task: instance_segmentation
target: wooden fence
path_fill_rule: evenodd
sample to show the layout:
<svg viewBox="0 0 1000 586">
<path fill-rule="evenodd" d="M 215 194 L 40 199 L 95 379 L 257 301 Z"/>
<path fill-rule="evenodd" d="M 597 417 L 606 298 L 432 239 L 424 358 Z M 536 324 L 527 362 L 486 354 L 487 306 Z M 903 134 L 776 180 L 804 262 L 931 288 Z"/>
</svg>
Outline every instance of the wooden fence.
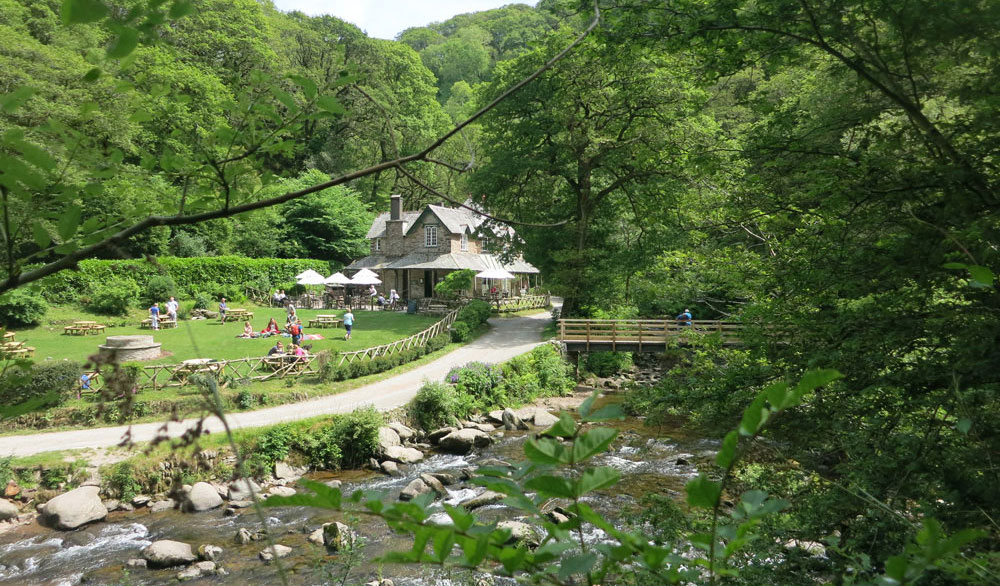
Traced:
<svg viewBox="0 0 1000 586">
<path fill-rule="evenodd" d="M 316 356 L 312 354 L 309 358 L 296 360 L 292 357 L 259 357 L 196 363 L 145 366 L 141 369 L 137 385 L 139 389 L 153 389 L 185 385 L 193 375 L 208 375 L 220 380 L 225 379 L 263 381 L 275 378 L 297 377 L 318 373 Z M 450 312 L 442 319 L 419 333 L 391 343 L 356 351 L 336 353 L 341 358 L 337 365 L 389 355 L 411 348 L 424 346 L 432 338 L 444 332 L 455 320 L 460 310 L 456 309 Z"/>
<path fill-rule="evenodd" d="M 593 346 L 598 349 L 625 350 L 647 347 L 651 350 L 664 347 L 668 341 L 680 338 L 690 334 L 719 334 L 725 344 L 736 344 L 740 342 L 739 334 L 743 327 L 741 323 L 710 320 L 691 320 L 691 326 L 684 325 L 676 320 L 613 320 L 591 319 L 559 319 L 559 339 L 570 347 L 588 350 Z"/>
<path fill-rule="evenodd" d="M 530 296 L 487 299 L 498 313 L 513 312 L 530 309 L 545 308 L 550 305 L 551 300 L 549 295 L 532 295 Z"/>
</svg>

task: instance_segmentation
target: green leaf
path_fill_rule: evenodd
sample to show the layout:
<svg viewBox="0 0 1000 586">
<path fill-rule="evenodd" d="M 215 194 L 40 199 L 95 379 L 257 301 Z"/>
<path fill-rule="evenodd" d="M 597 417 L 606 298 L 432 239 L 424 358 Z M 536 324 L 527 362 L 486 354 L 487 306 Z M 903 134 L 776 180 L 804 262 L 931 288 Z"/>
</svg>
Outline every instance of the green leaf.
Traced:
<svg viewBox="0 0 1000 586">
<path fill-rule="evenodd" d="M 569 455 L 568 450 L 557 441 L 549 438 L 532 438 L 524 443 L 524 451 L 526 456 L 530 461 L 538 464 L 557 465 L 570 464 Z"/>
<path fill-rule="evenodd" d="M 47 230 L 37 221 L 32 224 L 33 239 L 35 243 L 39 248 L 44 249 L 48 247 L 51 242 L 51 237 Z"/>
<path fill-rule="evenodd" d="M 584 400 L 578 408 L 578 412 L 582 418 L 586 418 L 591 412 L 592 406 L 599 394 L 599 390 L 595 390 L 588 398 Z"/>
<path fill-rule="evenodd" d="M 685 486 L 685 490 L 687 494 L 687 501 L 690 506 L 709 509 L 714 508 L 721 494 L 722 485 L 718 482 L 710 480 L 703 474 L 698 477 L 688 482 Z"/>
<path fill-rule="evenodd" d="M 576 431 L 576 424 L 572 417 L 564 412 L 560 414 L 559 420 L 549 428 L 542 433 L 545 435 L 555 437 L 572 438 Z"/>
<path fill-rule="evenodd" d="M 0 107 L 4 112 L 11 113 L 15 111 L 30 99 L 36 92 L 34 88 L 25 86 L 21 86 L 11 92 L 0 97 Z"/>
<path fill-rule="evenodd" d="M 617 435 L 617 430 L 613 428 L 603 427 L 597 427 L 582 434 L 573 442 L 572 453 L 572 464 L 580 463 L 606 450 Z"/>
<path fill-rule="evenodd" d="M 330 95 L 323 95 L 316 101 L 319 107 L 328 112 L 339 115 L 347 114 L 347 111 L 336 98 Z"/>
<path fill-rule="evenodd" d="M 318 89 L 315 83 L 311 80 L 302 76 L 296 75 L 289 75 L 288 77 L 300 87 L 307 99 L 311 99 L 316 96 Z"/>
<path fill-rule="evenodd" d="M 132 113 L 128 120 L 131 122 L 137 122 L 139 123 L 148 121 L 153 120 L 152 114 L 147 111 L 148 110 L 140 109 Z"/>
<path fill-rule="evenodd" d="M 764 389 L 745 410 L 738 429 L 740 434 L 746 436 L 752 436 L 757 434 L 767 419 L 770 412 L 768 408 L 764 406 L 767 400 L 767 396 L 770 391 L 769 389 Z M 786 383 L 774 383 L 780 385 L 787 387 Z"/>
<path fill-rule="evenodd" d="M 624 412 L 621 406 L 617 404 L 611 404 L 603 407 L 597 411 L 587 416 L 583 417 L 583 420 L 589 422 L 599 422 L 617 420 L 624 420 Z"/>
<path fill-rule="evenodd" d="M 571 576 L 577 574 L 586 574 L 590 572 L 597 560 L 597 554 L 592 552 L 588 552 L 583 554 L 568 557 L 562 560 L 559 566 L 558 574 L 559 578 L 565 580 Z"/>
<path fill-rule="evenodd" d="M 58 233 L 61 240 L 66 241 L 71 239 L 75 234 L 80 223 L 82 210 L 78 205 L 70 205 L 65 209 L 60 217 L 58 225 Z"/>
<path fill-rule="evenodd" d="M 942 265 L 943 268 L 950 269 L 966 269 L 967 265 L 963 263 L 950 262 Z"/>
<path fill-rule="evenodd" d="M 175 0 L 171 5 L 169 12 L 169 18 L 175 20 L 187 15 L 193 11 L 193 6 L 192 2 L 185 0 Z"/>
<path fill-rule="evenodd" d="M 537 491 L 541 495 L 545 497 L 565 498 L 572 499 L 577 495 L 577 483 L 565 478 L 547 475 L 543 475 L 528 480 L 525 484 L 525 489 Z"/>
<path fill-rule="evenodd" d="M 988 287 L 992 286 L 995 276 L 993 272 L 986 267 L 976 265 L 972 265 L 967 268 L 973 281 L 970 285 L 981 287 Z"/>
<path fill-rule="evenodd" d="M 972 425 L 972 421 L 967 418 L 963 418 L 957 421 L 955 426 L 957 431 L 958 431 L 964 435 L 967 435 L 970 430 Z"/>
<path fill-rule="evenodd" d="M 442 563 L 446 559 L 455 543 L 455 535 L 453 530 L 439 530 L 433 541 L 433 550 L 437 561 Z"/>
<path fill-rule="evenodd" d="M 796 395 L 801 398 L 807 393 L 836 380 L 844 377 L 841 373 L 832 369 L 819 369 L 809 371 L 804 374 L 795 388 Z"/>
<path fill-rule="evenodd" d="M 134 51 L 138 43 L 139 32 L 134 28 L 121 27 L 116 40 L 107 50 L 106 54 L 108 58 L 114 59 L 118 59 L 126 57 Z"/>
<path fill-rule="evenodd" d="M 475 519 L 470 513 L 461 508 L 446 504 L 443 504 L 444 508 L 455 524 L 456 528 L 463 532 L 468 530 L 474 523 Z"/>
<path fill-rule="evenodd" d="M 726 435 L 722 443 L 720 450 L 717 455 L 716 460 L 717 465 L 723 468 L 729 468 L 735 458 L 735 452 L 738 444 L 739 434 L 735 429 Z"/>
<path fill-rule="evenodd" d="M 61 13 L 62 19 L 64 24 L 79 24 L 99 21 L 107 15 L 108 9 L 104 4 L 98 0 L 64 0 L 62 6 Z"/>
<path fill-rule="evenodd" d="M 620 479 L 620 472 L 611 467 L 599 467 L 586 469 L 577 483 L 576 482 L 577 497 L 616 484 Z"/>
<path fill-rule="evenodd" d="M 90 82 L 95 81 L 100 78 L 102 74 L 102 70 L 98 67 L 94 67 L 87 72 L 83 77 L 83 81 Z"/>
</svg>

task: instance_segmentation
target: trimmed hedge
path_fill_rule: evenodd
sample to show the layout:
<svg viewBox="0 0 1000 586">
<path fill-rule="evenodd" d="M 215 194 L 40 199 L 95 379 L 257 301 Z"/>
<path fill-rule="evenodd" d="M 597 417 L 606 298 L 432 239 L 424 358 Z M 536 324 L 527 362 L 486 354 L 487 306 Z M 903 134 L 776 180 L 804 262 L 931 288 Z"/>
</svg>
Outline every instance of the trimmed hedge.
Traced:
<svg viewBox="0 0 1000 586">
<path fill-rule="evenodd" d="M 265 290 L 287 282 L 297 274 L 307 269 L 312 269 L 325 274 L 331 269 L 327 261 L 304 259 L 249 258 L 237 256 L 220 256 L 195 258 L 161 257 L 154 263 L 140 259 L 122 260 L 80 260 L 78 271 L 63 271 L 41 280 L 42 294 L 46 300 L 55 303 L 72 303 L 88 293 L 89 283 L 105 283 L 124 279 L 134 282 L 142 292 L 146 290 L 152 278 L 166 276 L 172 279 L 181 295 L 191 297 L 200 291 L 214 296 L 218 291 L 237 290 L 242 294 L 244 287 L 249 286 Z"/>
</svg>

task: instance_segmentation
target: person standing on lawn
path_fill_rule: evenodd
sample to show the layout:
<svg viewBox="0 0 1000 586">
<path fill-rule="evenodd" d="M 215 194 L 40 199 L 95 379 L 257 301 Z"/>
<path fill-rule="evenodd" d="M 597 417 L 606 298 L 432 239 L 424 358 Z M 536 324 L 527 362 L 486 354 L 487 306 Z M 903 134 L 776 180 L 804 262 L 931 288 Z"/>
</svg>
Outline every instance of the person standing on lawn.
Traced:
<svg viewBox="0 0 1000 586">
<path fill-rule="evenodd" d="M 151 317 L 151 327 L 154 331 L 159 329 L 159 320 L 160 310 L 158 302 L 154 302 L 154 303 L 149 309 Z"/>
<path fill-rule="evenodd" d="M 220 315 L 221 323 L 224 324 L 226 320 L 226 316 L 227 308 L 226 300 L 223 296 L 219 304 L 219 311 Z"/>
<path fill-rule="evenodd" d="M 174 296 L 171 296 L 166 304 L 167 315 L 168 319 L 173 320 L 176 325 L 177 319 L 177 314 L 179 305 Z"/>
<path fill-rule="evenodd" d="M 343 315 L 343 324 L 346 331 L 345 340 L 351 339 L 352 335 L 352 328 L 354 321 L 354 316 L 350 309 Z"/>
</svg>

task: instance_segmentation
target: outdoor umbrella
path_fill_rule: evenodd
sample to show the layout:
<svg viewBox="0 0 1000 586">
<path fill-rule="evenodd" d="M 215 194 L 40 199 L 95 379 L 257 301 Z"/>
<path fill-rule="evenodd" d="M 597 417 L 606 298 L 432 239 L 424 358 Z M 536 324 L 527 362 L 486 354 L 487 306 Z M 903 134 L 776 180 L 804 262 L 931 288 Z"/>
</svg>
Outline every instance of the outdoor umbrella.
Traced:
<svg viewBox="0 0 1000 586">
<path fill-rule="evenodd" d="M 322 275 L 311 269 L 302 273 L 296 277 L 298 284 L 305 285 L 323 285 L 325 280 Z"/>
<path fill-rule="evenodd" d="M 365 275 L 360 272 L 350 280 L 349 284 L 358 285 L 377 285 L 383 282 L 373 274 L 369 276 L 370 275 Z"/>
<path fill-rule="evenodd" d="M 352 282 L 354 282 L 353 280 L 363 276 L 365 277 L 374 278 L 378 279 L 378 274 L 366 268 L 363 268 L 357 272 L 354 276 Z"/>
<path fill-rule="evenodd" d="M 337 285 L 342 286 L 351 283 L 351 279 L 347 277 L 340 272 L 336 272 L 324 280 L 324 283 L 328 285 Z"/>
<path fill-rule="evenodd" d="M 514 275 L 502 269 L 495 268 L 485 270 L 475 275 L 477 278 L 505 280 L 514 279 Z"/>
</svg>

